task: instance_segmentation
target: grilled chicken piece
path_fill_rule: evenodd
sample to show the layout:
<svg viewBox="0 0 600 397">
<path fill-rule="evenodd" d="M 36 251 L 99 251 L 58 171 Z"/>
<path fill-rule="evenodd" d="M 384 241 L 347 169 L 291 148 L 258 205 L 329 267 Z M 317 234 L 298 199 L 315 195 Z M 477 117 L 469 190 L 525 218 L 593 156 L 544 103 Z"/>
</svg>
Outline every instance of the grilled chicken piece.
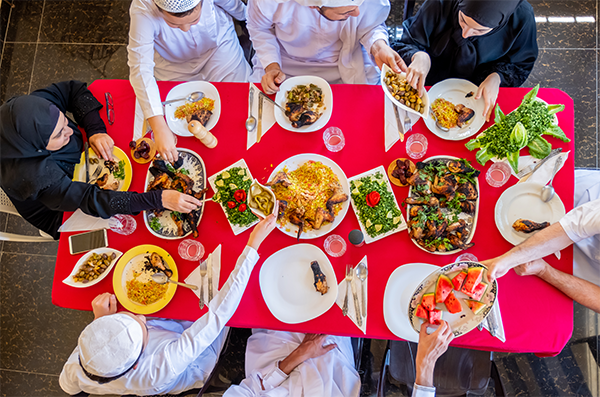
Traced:
<svg viewBox="0 0 600 397">
<path fill-rule="evenodd" d="M 453 174 L 448 174 L 441 177 L 437 176 L 435 177 L 435 181 L 431 188 L 433 193 L 434 193 L 446 196 L 450 200 L 454 196 L 456 181 L 456 179 Z"/>
<path fill-rule="evenodd" d="M 170 278 L 173 274 L 171 270 L 167 268 L 162 257 L 155 252 L 152 252 L 150 258 L 150 262 L 153 267 L 162 271 Z"/>
<path fill-rule="evenodd" d="M 176 162 L 172 163 L 172 167 L 176 170 L 180 168 L 183 164 L 183 157 L 178 152 L 178 158 Z"/>
<path fill-rule="evenodd" d="M 529 220 L 525 219 L 518 219 L 512 225 L 513 229 L 517 231 L 526 233 L 530 233 L 534 231 L 543 229 L 551 225 L 549 222 L 545 222 L 539 223 Z"/>
<path fill-rule="evenodd" d="M 266 182 L 266 186 L 272 186 L 276 184 L 281 183 L 284 187 L 288 187 L 292 184 L 289 179 L 287 173 L 283 171 L 279 171 L 274 177 L 273 180 L 267 183 Z"/>
<path fill-rule="evenodd" d="M 303 113 L 302 114 L 298 120 L 291 123 L 294 128 L 299 128 L 305 125 L 310 125 L 317 121 L 319 117 L 315 112 L 311 111 L 307 111 Z"/>
<path fill-rule="evenodd" d="M 105 186 L 108 180 L 109 173 L 106 173 L 97 179 L 95 183 L 96 185 L 102 188 Z"/>
<path fill-rule="evenodd" d="M 212 112 L 205 109 L 199 109 L 199 110 L 192 114 L 188 115 L 186 115 L 186 120 L 188 124 L 193 120 L 197 120 L 198 121 L 205 127 L 209 120 L 212 115 Z"/>
<path fill-rule="evenodd" d="M 104 162 L 104 166 L 111 172 L 109 173 L 114 173 L 114 171 L 118 169 L 118 162 L 113 161 L 109 160 L 105 160 Z"/>
<path fill-rule="evenodd" d="M 176 173 L 171 184 L 171 189 L 180 190 L 184 193 L 191 195 L 193 192 L 194 181 L 186 175 L 181 173 Z"/>
<path fill-rule="evenodd" d="M 289 102 L 287 103 L 286 104 L 286 109 L 285 113 L 291 122 L 297 122 L 300 118 L 303 112 L 303 108 L 301 104 Z"/>
<path fill-rule="evenodd" d="M 311 268 L 313 272 L 314 278 L 314 286 L 317 292 L 319 292 L 323 295 L 327 293 L 329 288 L 327 285 L 326 276 L 323 274 L 317 261 L 313 261 L 311 264 Z"/>
<path fill-rule="evenodd" d="M 409 211 L 409 219 L 411 219 L 418 216 L 418 214 L 424 210 L 424 207 L 419 205 L 412 205 Z"/>
<path fill-rule="evenodd" d="M 344 202 L 348 200 L 348 196 L 343 190 L 343 188 L 339 182 L 335 182 L 328 185 L 332 190 L 332 194 L 328 200 L 326 206 L 329 212 L 333 213 L 333 206 L 340 203 Z"/>
<path fill-rule="evenodd" d="M 323 208 L 322 207 L 318 207 L 316 212 L 315 219 L 311 224 L 313 228 L 313 229 L 318 230 L 322 226 L 323 222 L 333 222 L 335 218 L 331 212 L 327 211 Z"/>
<path fill-rule="evenodd" d="M 465 199 L 470 200 L 474 200 L 478 198 L 478 194 L 477 189 L 476 189 L 474 184 L 469 181 L 466 181 L 466 182 L 459 185 L 455 188 L 456 193 L 460 193 L 463 194 Z"/>
<path fill-rule="evenodd" d="M 404 202 L 407 204 L 412 205 L 426 205 L 430 206 L 435 207 L 439 206 L 439 199 L 433 196 L 428 197 L 430 198 L 424 197 L 407 197 Z"/>
<path fill-rule="evenodd" d="M 418 226 L 418 222 L 414 221 L 409 221 L 408 224 L 409 229 L 409 233 L 412 238 L 416 240 L 422 239 L 424 235 L 424 233 L 423 228 Z"/>
<path fill-rule="evenodd" d="M 166 164 L 164 160 L 156 160 L 156 158 L 153 162 L 153 166 L 149 168 L 152 174 L 156 176 L 152 170 L 153 167 L 161 172 L 166 173 L 170 178 L 174 178 L 175 174 L 175 173 L 170 170 L 169 169 Z"/>
<path fill-rule="evenodd" d="M 192 193 L 192 196 L 200 200 L 201 200 L 206 192 L 208 192 L 209 188 L 207 187 L 197 192 Z"/>
<path fill-rule="evenodd" d="M 104 189 L 106 190 L 110 190 L 114 191 L 118 190 L 119 184 L 119 182 L 115 180 L 113 183 L 105 185 Z"/>
<path fill-rule="evenodd" d="M 407 179 L 408 183 L 412 186 L 423 185 L 429 184 L 430 182 L 425 175 L 420 172 L 416 171 L 412 176 Z"/>
<path fill-rule="evenodd" d="M 280 200 L 279 203 L 277 219 L 279 220 L 283 218 L 288 205 L 288 202 L 284 200 Z"/>
<path fill-rule="evenodd" d="M 467 173 L 473 171 L 473 168 L 466 164 L 465 162 L 452 160 L 447 163 L 448 170 L 453 173 Z"/>
<path fill-rule="evenodd" d="M 467 234 L 462 234 L 461 236 L 453 234 L 449 234 L 447 238 L 449 239 L 450 243 L 451 244 L 455 247 L 465 250 L 474 246 L 474 243 L 466 243 Z"/>
<path fill-rule="evenodd" d="M 304 215 L 304 210 L 299 208 L 295 208 L 289 215 L 288 218 L 291 223 L 298 226 L 299 229 L 297 235 L 297 241 L 299 241 L 300 236 L 303 230 L 305 220 Z"/>
<path fill-rule="evenodd" d="M 471 201 L 461 201 L 460 204 L 462 211 L 470 215 L 473 215 L 475 212 L 476 206 L 475 202 Z"/>
<path fill-rule="evenodd" d="M 460 114 L 458 114 L 457 127 L 461 128 L 473 118 L 475 114 L 474 110 L 467 107 L 461 104 L 457 105 L 456 104 L 455 111 Z"/>
<path fill-rule="evenodd" d="M 158 190 L 169 189 L 171 185 L 169 181 L 169 175 L 165 173 L 162 173 L 155 177 L 153 181 L 151 182 L 150 183 L 148 187 L 148 191 L 154 190 Z"/>
<path fill-rule="evenodd" d="M 171 218 L 174 222 L 176 225 L 178 230 L 177 233 L 178 236 L 183 236 L 184 232 L 183 227 L 183 221 L 176 215 L 172 212 L 171 213 Z"/>
<path fill-rule="evenodd" d="M 464 233 L 467 226 L 467 222 L 463 219 L 458 220 L 460 221 L 450 224 L 446 229 L 448 233 L 456 232 L 460 233 Z"/>
</svg>

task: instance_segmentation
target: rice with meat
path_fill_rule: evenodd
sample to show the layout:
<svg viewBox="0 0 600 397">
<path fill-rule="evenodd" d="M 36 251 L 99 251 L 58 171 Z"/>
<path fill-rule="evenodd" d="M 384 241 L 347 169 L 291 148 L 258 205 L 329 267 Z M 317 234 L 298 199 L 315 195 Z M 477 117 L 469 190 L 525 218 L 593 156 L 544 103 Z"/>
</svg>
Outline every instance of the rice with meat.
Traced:
<svg viewBox="0 0 600 397">
<path fill-rule="evenodd" d="M 214 106 L 215 100 L 205 97 L 195 102 L 187 102 L 183 105 L 177 107 L 174 113 L 175 118 L 180 119 L 186 119 L 186 116 L 194 114 L 200 110 L 207 110 L 211 112 L 214 110 Z"/>
<path fill-rule="evenodd" d="M 431 104 L 431 110 L 440 125 L 446 128 L 453 128 L 457 126 L 458 114 L 455 110 L 455 105 L 452 103 L 442 98 L 438 98 Z"/>
<path fill-rule="evenodd" d="M 149 305 L 158 301 L 164 297 L 168 288 L 168 284 L 161 285 L 152 280 L 152 274 L 156 273 L 158 270 L 148 266 L 149 261 L 146 254 L 142 254 L 132 260 L 133 263 L 129 266 L 126 276 L 126 289 L 127 297 L 133 302 L 143 305 Z"/>
</svg>

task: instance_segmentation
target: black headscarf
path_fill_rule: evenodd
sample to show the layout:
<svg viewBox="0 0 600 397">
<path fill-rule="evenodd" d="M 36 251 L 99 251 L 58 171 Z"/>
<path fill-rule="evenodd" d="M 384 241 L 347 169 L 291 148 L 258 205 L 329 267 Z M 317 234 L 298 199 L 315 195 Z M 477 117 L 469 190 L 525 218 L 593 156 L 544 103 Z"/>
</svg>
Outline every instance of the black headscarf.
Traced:
<svg viewBox="0 0 600 397">
<path fill-rule="evenodd" d="M 74 165 L 79 162 L 82 144 L 82 136 L 75 124 L 69 120 L 69 125 L 74 131 L 67 145 L 56 151 L 50 151 L 45 148 L 59 119 L 60 112 L 56 106 L 46 99 L 31 95 L 12 98 L 0 107 L 0 185 L 8 195 L 18 200 L 24 200 L 35 196 L 39 191 L 56 183 L 67 175 L 72 176 Z"/>
</svg>

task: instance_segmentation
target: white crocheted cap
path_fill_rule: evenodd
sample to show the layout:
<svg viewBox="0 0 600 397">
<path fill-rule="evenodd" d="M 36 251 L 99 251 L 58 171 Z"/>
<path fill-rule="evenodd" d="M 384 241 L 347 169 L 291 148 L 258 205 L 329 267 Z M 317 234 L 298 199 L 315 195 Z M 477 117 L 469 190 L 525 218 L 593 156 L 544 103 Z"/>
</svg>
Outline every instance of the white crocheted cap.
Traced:
<svg viewBox="0 0 600 397">
<path fill-rule="evenodd" d="M 301 5 L 308 6 L 312 6 L 323 7 L 321 6 L 329 7 L 333 7 L 356 6 L 360 6 L 365 0 L 293 0 Z M 278 2 L 283 3 L 290 0 L 277 0 Z"/>
<path fill-rule="evenodd" d="M 86 327 L 81 334 L 78 341 L 80 360 L 83 367 L 91 374 L 103 377 L 111 377 L 121 374 L 131 367 L 140 355 L 143 344 L 143 332 L 141 324 L 129 315 L 122 313 L 112 314 L 95 320 Z"/>
<path fill-rule="evenodd" d="M 200 3 L 200 0 L 154 0 L 155 4 L 163 10 L 168 12 L 175 13 L 179 13 L 191 10 L 193 8 Z"/>
</svg>

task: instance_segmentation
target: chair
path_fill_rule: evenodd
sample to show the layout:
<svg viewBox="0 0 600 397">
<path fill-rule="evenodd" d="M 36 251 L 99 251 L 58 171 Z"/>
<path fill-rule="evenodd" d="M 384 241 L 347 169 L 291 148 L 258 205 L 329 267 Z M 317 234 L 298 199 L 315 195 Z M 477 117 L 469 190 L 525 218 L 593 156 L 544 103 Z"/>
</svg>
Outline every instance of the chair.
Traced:
<svg viewBox="0 0 600 397">
<path fill-rule="evenodd" d="M 486 392 L 490 379 L 493 379 L 497 396 L 505 396 L 506 392 L 500 378 L 497 367 L 493 361 L 493 353 L 468 349 L 449 347 L 447 352 L 442 355 L 437 361 L 434 374 L 434 385 L 436 389 L 436 396 L 441 397 L 482 395 Z M 405 341 L 388 341 L 382 365 L 377 391 L 377 397 L 384 397 L 388 389 L 394 386 L 407 394 L 411 395 L 416 376 L 415 360 L 416 358 L 417 344 Z"/>
<path fill-rule="evenodd" d="M 39 230 L 40 236 L 30 236 L 15 234 L 14 233 L 0 232 L 0 241 L 28 242 L 53 242 L 54 240 L 51 236 Z M 9 198 L 1 188 L 0 190 L 0 212 L 15 215 L 20 217 L 20 215 L 13 204 Z"/>
</svg>

